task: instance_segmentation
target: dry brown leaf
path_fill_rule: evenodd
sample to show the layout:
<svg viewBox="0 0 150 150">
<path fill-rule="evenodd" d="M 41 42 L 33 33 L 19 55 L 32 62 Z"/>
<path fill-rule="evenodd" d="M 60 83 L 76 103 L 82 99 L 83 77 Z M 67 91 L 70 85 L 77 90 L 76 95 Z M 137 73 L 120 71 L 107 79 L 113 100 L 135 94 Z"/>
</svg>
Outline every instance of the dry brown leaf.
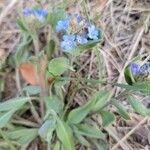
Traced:
<svg viewBox="0 0 150 150">
<path fill-rule="evenodd" d="M 36 67 L 35 64 L 30 63 L 28 62 L 29 63 L 24 63 L 20 65 L 20 69 L 19 67 L 22 76 L 24 80 L 32 85 L 37 85 L 38 83 L 38 79 L 36 71 Z"/>
<path fill-rule="evenodd" d="M 34 64 L 30 62 L 25 63 L 21 64 L 19 69 L 20 69 L 21 74 L 24 80 L 32 85 L 39 85 L 44 88 L 46 86 L 45 83 L 45 71 L 47 63 L 47 59 L 46 57 L 42 57 L 40 61 L 39 60 L 38 65 L 36 64 Z"/>
</svg>

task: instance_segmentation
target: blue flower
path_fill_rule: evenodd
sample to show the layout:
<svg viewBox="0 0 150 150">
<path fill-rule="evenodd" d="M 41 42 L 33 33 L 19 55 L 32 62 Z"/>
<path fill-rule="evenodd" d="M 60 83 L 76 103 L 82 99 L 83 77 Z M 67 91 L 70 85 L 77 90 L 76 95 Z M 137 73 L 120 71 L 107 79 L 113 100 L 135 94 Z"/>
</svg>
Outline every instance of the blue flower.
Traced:
<svg viewBox="0 0 150 150">
<path fill-rule="evenodd" d="M 33 10 L 34 16 L 38 18 L 40 22 L 41 21 L 48 15 L 48 12 L 45 10 L 41 8 Z"/>
<path fill-rule="evenodd" d="M 65 20 L 60 20 L 57 22 L 56 29 L 57 32 L 65 31 L 69 28 L 70 24 L 70 20 L 68 19 L 63 19 Z"/>
<path fill-rule="evenodd" d="M 74 17 L 75 18 L 77 23 L 80 23 L 82 20 L 81 16 L 79 14 L 75 14 Z"/>
<path fill-rule="evenodd" d="M 88 41 L 84 36 L 78 35 L 77 35 L 76 39 L 79 44 L 86 44 Z"/>
<path fill-rule="evenodd" d="M 33 10 L 30 8 L 27 8 L 23 9 L 23 15 L 25 16 L 29 16 L 33 15 Z"/>
<path fill-rule="evenodd" d="M 141 67 L 140 65 L 139 74 L 147 76 L 149 76 L 150 64 L 145 64 L 147 63 L 143 64 Z"/>
<path fill-rule="evenodd" d="M 93 40 L 97 40 L 98 38 L 99 33 L 95 26 L 94 25 L 90 25 L 92 26 L 88 27 L 88 34 L 87 34 L 89 38 Z"/>
<path fill-rule="evenodd" d="M 149 105 L 150 103 L 150 97 L 149 97 L 145 100 Z"/>
<path fill-rule="evenodd" d="M 27 17 L 29 17 L 33 15 L 34 16 L 40 21 L 43 21 L 44 17 L 46 17 L 48 14 L 49 13 L 45 10 L 41 8 L 35 9 L 29 8 L 25 8 L 23 11 L 23 15 Z"/>
<path fill-rule="evenodd" d="M 61 43 L 61 48 L 64 49 L 65 52 L 71 52 L 69 51 L 77 46 L 76 40 L 75 42 L 76 38 L 75 35 L 64 35 L 63 37 L 63 41 Z"/>
<path fill-rule="evenodd" d="M 133 62 L 130 66 L 132 74 L 134 75 L 132 76 L 136 76 L 138 74 L 140 67 L 138 64 L 134 63 Z"/>
</svg>

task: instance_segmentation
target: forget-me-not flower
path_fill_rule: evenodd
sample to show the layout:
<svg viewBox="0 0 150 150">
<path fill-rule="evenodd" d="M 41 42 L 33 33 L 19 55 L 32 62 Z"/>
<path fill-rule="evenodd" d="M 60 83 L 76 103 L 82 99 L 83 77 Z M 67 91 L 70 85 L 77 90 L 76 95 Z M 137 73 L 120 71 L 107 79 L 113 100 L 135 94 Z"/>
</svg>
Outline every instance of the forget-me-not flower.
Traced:
<svg viewBox="0 0 150 150">
<path fill-rule="evenodd" d="M 56 27 L 56 31 L 59 32 L 67 31 L 70 27 L 76 27 L 82 20 L 80 15 L 76 14 L 74 15 L 66 15 L 66 18 L 58 21 Z"/>
<path fill-rule="evenodd" d="M 139 65 L 135 63 L 131 63 L 130 68 L 133 75 L 134 76 L 136 76 L 138 74 L 140 67 Z"/>
<path fill-rule="evenodd" d="M 79 24 L 82 20 L 81 16 L 79 14 L 76 14 L 68 16 L 71 20 L 75 20 L 76 24 Z"/>
<path fill-rule="evenodd" d="M 64 35 L 63 37 L 63 41 L 61 43 L 61 48 L 64 49 L 65 52 L 69 52 L 69 51 L 77 46 L 76 39 L 75 35 Z"/>
<path fill-rule="evenodd" d="M 99 33 L 95 26 L 93 25 L 92 25 L 88 27 L 88 34 L 87 34 L 90 39 L 93 40 L 98 40 L 98 37 Z"/>
<path fill-rule="evenodd" d="M 139 74 L 146 76 L 149 76 L 150 72 L 149 74 L 150 70 L 150 64 L 146 63 L 144 64 L 141 66 L 140 65 Z"/>
<path fill-rule="evenodd" d="M 45 9 L 39 8 L 35 9 L 29 8 L 25 8 L 23 11 L 23 15 L 27 17 L 33 16 L 37 18 L 39 21 L 43 21 L 43 20 L 48 14 L 48 13 Z"/>
<path fill-rule="evenodd" d="M 68 19 L 62 19 L 64 20 L 59 20 L 57 23 L 56 27 L 56 31 L 59 32 L 63 31 L 67 31 L 70 25 L 70 20 Z"/>
<path fill-rule="evenodd" d="M 83 20 L 82 19 L 81 16 L 79 14 L 75 14 L 75 18 L 78 24 L 79 23 Z"/>
<path fill-rule="evenodd" d="M 49 13 L 45 10 L 41 8 L 39 8 L 34 10 L 33 9 L 33 13 L 36 18 L 38 18 L 39 21 L 42 21 L 48 14 Z"/>
<path fill-rule="evenodd" d="M 88 42 L 87 38 L 83 37 L 85 36 L 77 35 L 76 39 L 79 44 L 86 44 Z"/>
<path fill-rule="evenodd" d="M 33 15 L 33 10 L 30 8 L 24 8 L 23 11 L 23 15 L 25 16 L 29 16 Z"/>
</svg>

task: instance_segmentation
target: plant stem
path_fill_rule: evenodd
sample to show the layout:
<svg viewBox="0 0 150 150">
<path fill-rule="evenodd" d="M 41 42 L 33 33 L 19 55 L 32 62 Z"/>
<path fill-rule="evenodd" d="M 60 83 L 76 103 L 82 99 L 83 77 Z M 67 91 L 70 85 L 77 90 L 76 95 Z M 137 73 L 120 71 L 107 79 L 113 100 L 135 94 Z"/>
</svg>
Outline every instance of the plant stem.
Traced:
<svg viewBox="0 0 150 150">
<path fill-rule="evenodd" d="M 102 59 L 99 49 L 98 51 L 98 47 L 95 48 L 97 60 L 98 64 L 99 74 L 99 80 L 102 81 L 103 77 L 103 68 Z M 101 87 L 101 85 L 99 85 L 99 90 Z"/>
<path fill-rule="evenodd" d="M 31 127 L 36 128 L 40 127 L 39 126 L 39 125 L 35 123 L 30 121 L 18 120 L 12 120 L 12 123 L 22 125 Z"/>
<path fill-rule="evenodd" d="M 42 92 L 41 90 L 40 97 L 40 106 L 41 118 L 45 117 L 44 116 L 44 102 L 43 97 L 45 96 L 43 90 L 42 82 L 40 78 L 41 68 L 40 60 L 38 60 L 37 63 L 37 71 L 38 75 L 37 78 L 39 79 L 37 79 L 41 88 Z M 35 39 L 34 37 L 33 40 L 35 50 L 35 54 L 38 59 L 38 55 L 40 51 L 39 44 L 38 35 Z"/>
<path fill-rule="evenodd" d="M 51 147 L 49 141 L 47 144 L 47 150 L 51 150 Z"/>
<path fill-rule="evenodd" d="M 20 79 L 19 69 L 18 64 L 15 70 L 15 74 L 16 82 L 17 89 L 19 93 L 21 92 L 21 88 Z"/>
<path fill-rule="evenodd" d="M 70 93 L 70 99 L 67 104 L 63 113 L 62 118 L 64 117 L 70 105 L 73 100 L 77 90 L 78 90 L 79 82 L 78 80 L 77 83 L 76 87 L 71 90 Z"/>
<path fill-rule="evenodd" d="M 33 101 L 29 101 L 31 105 L 31 111 L 33 115 L 33 116 L 40 125 L 42 122 L 42 121 L 37 112 L 32 102 Z"/>
</svg>

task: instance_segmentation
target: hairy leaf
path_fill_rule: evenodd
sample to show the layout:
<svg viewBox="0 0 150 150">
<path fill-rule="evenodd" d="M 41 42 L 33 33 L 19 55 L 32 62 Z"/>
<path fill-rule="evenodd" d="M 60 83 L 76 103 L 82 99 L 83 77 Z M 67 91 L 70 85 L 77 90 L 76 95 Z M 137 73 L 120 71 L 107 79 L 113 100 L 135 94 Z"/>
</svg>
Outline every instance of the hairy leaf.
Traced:
<svg viewBox="0 0 150 150">
<path fill-rule="evenodd" d="M 150 110 L 145 107 L 139 100 L 132 96 L 128 96 L 128 101 L 136 112 L 142 115 L 146 116 L 150 116 Z"/>
<path fill-rule="evenodd" d="M 65 150 L 74 150 L 74 148 L 73 137 L 71 128 L 63 121 L 59 119 L 57 121 L 57 128 L 56 129 L 57 135 L 59 139 L 62 143 Z"/>
<path fill-rule="evenodd" d="M 105 137 L 105 135 L 98 129 L 97 129 L 94 127 L 83 124 L 80 124 L 75 126 L 78 128 L 78 133 L 85 136 L 89 137 L 94 138 L 104 139 Z"/>
<path fill-rule="evenodd" d="M 20 98 L 15 98 L 8 100 L 4 102 L 1 102 L 0 105 L 0 111 L 6 111 L 14 109 L 16 110 L 20 108 L 21 107 L 31 99 L 27 97 L 18 97 Z"/>
<path fill-rule="evenodd" d="M 112 103 L 117 109 L 117 111 L 124 119 L 129 120 L 131 119 L 127 111 L 126 110 L 117 100 L 114 99 L 113 98 Z"/>
<path fill-rule="evenodd" d="M 8 123 L 15 111 L 16 110 L 13 110 L 9 111 L 0 116 L 0 128 L 6 127 L 4 126 Z"/>
<path fill-rule="evenodd" d="M 56 120 L 53 118 L 49 118 L 51 119 L 46 120 L 39 129 L 38 132 L 39 135 L 48 142 L 50 142 L 52 137 L 52 135 L 56 127 Z"/>
<path fill-rule="evenodd" d="M 69 60 L 67 58 L 63 57 L 58 57 L 60 58 L 55 58 L 51 60 L 48 64 L 48 70 L 51 74 L 55 76 L 59 76 L 65 72 L 66 70 L 70 68 L 69 64 Z"/>
<path fill-rule="evenodd" d="M 101 114 L 102 122 L 102 126 L 105 127 L 109 126 L 111 124 L 115 121 L 115 117 L 113 113 L 107 111 L 103 111 L 99 114 Z"/>
<path fill-rule="evenodd" d="M 38 129 L 36 128 L 30 128 L 32 129 L 25 128 L 21 128 L 23 129 L 18 129 L 13 131 L 9 131 L 7 134 L 7 135 L 10 139 L 14 140 L 20 144 L 24 144 L 22 145 L 26 144 L 29 144 L 32 140 L 36 138 L 38 134 Z"/>
<path fill-rule="evenodd" d="M 41 91 L 41 90 L 40 86 L 36 86 L 31 85 L 24 87 L 23 90 L 24 91 L 28 92 L 29 95 L 35 95 L 40 93 Z"/>
</svg>

